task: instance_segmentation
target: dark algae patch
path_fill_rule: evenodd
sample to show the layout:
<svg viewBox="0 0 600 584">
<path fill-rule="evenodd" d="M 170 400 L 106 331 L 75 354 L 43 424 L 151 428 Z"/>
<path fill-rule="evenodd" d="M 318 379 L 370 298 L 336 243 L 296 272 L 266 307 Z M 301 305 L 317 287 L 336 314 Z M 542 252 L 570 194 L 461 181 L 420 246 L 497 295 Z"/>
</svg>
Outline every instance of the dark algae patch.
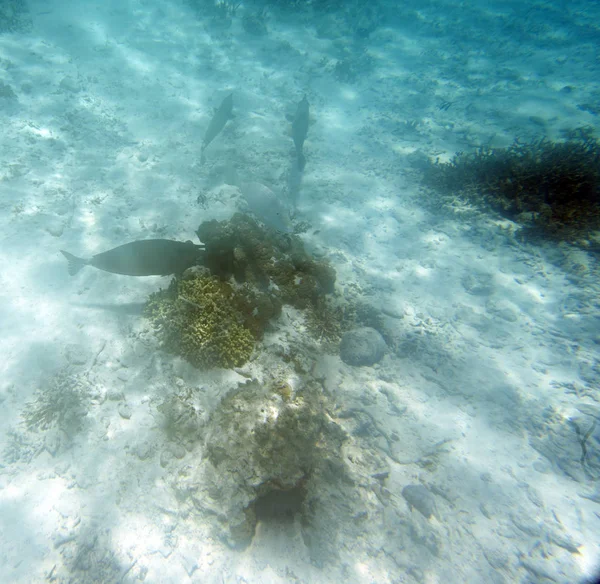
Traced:
<svg viewBox="0 0 600 584">
<path fill-rule="evenodd" d="M 586 240 L 599 237 L 600 223 L 600 145 L 596 139 L 587 136 L 560 142 L 554 142 L 544 139 L 523 143 L 516 140 L 509 148 L 481 148 L 471 153 L 458 153 L 447 163 L 436 161 L 423 170 L 423 179 L 426 185 L 435 189 L 442 196 L 457 197 L 469 203 L 493 210 L 523 226 L 529 235 L 587 245 Z M 593 246 L 600 247 L 599 239 Z"/>
</svg>

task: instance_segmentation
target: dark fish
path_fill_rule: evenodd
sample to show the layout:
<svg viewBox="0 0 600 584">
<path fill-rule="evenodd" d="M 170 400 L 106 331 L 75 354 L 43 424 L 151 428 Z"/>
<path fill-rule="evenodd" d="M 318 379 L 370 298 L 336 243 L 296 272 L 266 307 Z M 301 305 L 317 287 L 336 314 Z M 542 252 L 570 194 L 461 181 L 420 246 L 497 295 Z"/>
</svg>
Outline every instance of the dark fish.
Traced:
<svg viewBox="0 0 600 584">
<path fill-rule="evenodd" d="M 305 158 L 303 152 L 303 145 L 307 135 L 309 124 L 309 104 L 305 95 L 299 104 L 298 104 L 296 113 L 292 122 L 292 136 L 296 150 L 299 170 L 303 172 L 305 165 Z"/>
<path fill-rule="evenodd" d="M 167 275 L 173 274 L 180 275 L 188 268 L 202 262 L 204 246 L 195 244 L 190 241 L 182 242 L 163 239 L 152 239 L 146 240 L 134 241 L 95 255 L 89 260 L 76 257 L 68 252 L 61 250 L 61 252 L 69 262 L 68 269 L 70 275 L 75 275 L 82 268 L 87 265 L 112 273 L 134 276 Z"/>
<path fill-rule="evenodd" d="M 222 130 L 229 119 L 233 118 L 232 109 L 233 106 L 232 93 L 224 99 L 219 107 L 215 112 L 210 122 L 203 139 L 201 154 L 202 161 L 204 161 L 204 150 Z"/>
</svg>

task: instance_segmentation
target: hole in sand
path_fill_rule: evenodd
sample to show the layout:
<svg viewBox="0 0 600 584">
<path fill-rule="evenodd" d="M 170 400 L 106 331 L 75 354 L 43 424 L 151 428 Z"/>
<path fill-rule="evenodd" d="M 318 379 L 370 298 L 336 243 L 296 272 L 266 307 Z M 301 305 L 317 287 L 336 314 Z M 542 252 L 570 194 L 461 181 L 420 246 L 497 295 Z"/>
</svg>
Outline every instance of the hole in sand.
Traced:
<svg viewBox="0 0 600 584">
<path fill-rule="evenodd" d="M 293 521 L 295 515 L 302 512 L 302 506 L 306 496 L 306 489 L 300 486 L 296 486 L 286 490 L 273 489 L 258 497 L 254 502 L 257 521 L 268 522 L 289 522 Z"/>
</svg>

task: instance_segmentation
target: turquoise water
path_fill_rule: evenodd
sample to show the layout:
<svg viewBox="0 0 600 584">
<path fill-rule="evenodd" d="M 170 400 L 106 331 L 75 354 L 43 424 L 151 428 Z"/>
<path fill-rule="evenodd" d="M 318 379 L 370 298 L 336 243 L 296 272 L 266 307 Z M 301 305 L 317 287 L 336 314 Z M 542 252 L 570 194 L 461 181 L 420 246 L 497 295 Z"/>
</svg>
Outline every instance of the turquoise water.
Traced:
<svg viewBox="0 0 600 584">
<path fill-rule="evenodd" d="M 0 4 L 0 234 L 0 422 L 0 578 L 1 582 L 312 583 L 592 582 L 600 562 L 600 399 L 599 395 L 598 166 L 598 6 L 588 2 L 394 2 L 129 0 L 96 2 L 14 0 Z M 523 174 L 503 158 L 516 140 L 529 166 Z M 556 210 L 557 200 L 585 190 L 586 203 Z M 71 276 L 61 249 L 81 259 Z M 529 191 L 510 198 L 527 173 Z M 526 207 L 535 194 L 544 204 Z"/>
</svg>

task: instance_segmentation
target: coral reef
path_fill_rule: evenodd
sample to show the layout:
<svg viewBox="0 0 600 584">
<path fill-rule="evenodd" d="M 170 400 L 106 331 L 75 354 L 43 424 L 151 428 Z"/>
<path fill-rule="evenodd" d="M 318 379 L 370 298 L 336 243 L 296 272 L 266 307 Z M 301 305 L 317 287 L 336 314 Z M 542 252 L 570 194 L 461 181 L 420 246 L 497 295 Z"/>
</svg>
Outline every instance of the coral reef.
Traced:
<svg viewBox="0 0 600 584">
<path fill-rule="evenodd" d="M 427 185 L 436 189 L 443 195 L 454 196 L 458 195 L 469 202 L 489 207 L 507 217 L 523 224 L 534 232 L 553 238 L 575 241 L 588 237 L 600 228 L 600 142 L 588 137 L 560 142 L 551 142 L 545 139 L 524 143 L 516 141 L 511 147 L 503 149 L 482 148 L 471 154 L 458 154 L 448 163 L 433 162 L 424 171 L 423 178 Z"/>
<path fill-rule="evenodd" d="M 198 230 L 198 235 L 205 244 L 204 266 L 192 268 L 186 271 L 183 278 L 173 280 L 168 288 L 151 295 L 144 312 L 151 321 L 167 351 L 180 355 L 197 367 L 221 367 L 228 368 L 242 365 L 250 358 L 256 340 L 261 339 L 270 320 L 279 317 L 283 302 L 299 308 L 316 307 L 325 294 L 334 290 L 335 272 L 327 262 L 314 260 L 305 252 L 300 239 L 262 227 L 251 217 L 237 213 L 228 221 L 211 221 L 203 223 Z"/>
<path fill-rule="evenodd" d="M 267 11 L 265 6 L 262 10 L 254 11 L 244 15 L 242 19 L 242 25 L 245 31 L 250 34 L 256 36 L 265 36 L 268 32 L 266 23 Z"/>
<path fill-rule="evenodd" d="M 290 304 L 298 308 L 305 308 L 315 305 L 322 296 L 333 291 L 336 276 L 333 268 L 325 261 L 319 261 L 312 258 L 305 252 L 302 242 L 298 237 L 277 232 L 259 225 L 253 218 L 237 212 L 229 221 L 208 221 L 199 226 L 197 234 L 206 247 L 206 257 L 205 264 L 213 274 L 225 279 L 233 275 L 237 282 L 246 283 L 258 290 L 269 290 L 281 303 Z"/>
<path fill-rule="evenodd" d="M 260 337 L 268 320 L 277 315 L 281 305 L 268 299 L 267 294 L 262 295 L 245 289 L 240 290 L 201 269 L 192 269 L 187 271 L 183 279 L 173 279 L 168 289 L 152 294 L 145 308 L 145 313 L 157 331 L 165 349 L 183 357 L 196 367 L 220 367 L 229 368 L 242 365 L 249 359 L 254 347 L 255 340 Z"/>
<path fill-rule="evenodd" d="M 185 3 L 201 18 L 210 18 L 211 28 L 217 31 L 227 29 L 231 26 L 233 20 L 241 4 L 235 0 L 185 0 Z"/>
<path fill-rule="evenodd" d="M 11 86 L 5 83 L 0 81 L 0 98 L 10 99 L 14 99 L 17 97 Z"/>
<path fill-rule="evenodd" d="M 366 509 L 377 501 L 369 489 L 363 492 L 357 485 L 373 482 L 369 475 L 386 466 L 382 458 L 371 451 L 363 456 L 355 446 L 352 437 L 327 413 L 332 409 L 319 384 L 309 381 L 291 391 L 281 380 L 263 384 L 253 380 L 240 385 L 223 399 L 206 424 L 205 430 L 206 442 L 201 464 L 190 472 L 180 475 L 176 485 L 182 500 L 189 499 L 196 512 L 210 517 L 217 535 L 232 547 L 243 548 L 251 542 L 258 521 L 293 521 L 296 516 L 300 521 L 303 537 L 314 557 L 334 557 L 339 523 L 354 524 L 353 516 L 356 510 Z M 346 446 L 352 450 L 352 460 L 361 464 L 355 467 L 347 462 Z"/>
</svg>

